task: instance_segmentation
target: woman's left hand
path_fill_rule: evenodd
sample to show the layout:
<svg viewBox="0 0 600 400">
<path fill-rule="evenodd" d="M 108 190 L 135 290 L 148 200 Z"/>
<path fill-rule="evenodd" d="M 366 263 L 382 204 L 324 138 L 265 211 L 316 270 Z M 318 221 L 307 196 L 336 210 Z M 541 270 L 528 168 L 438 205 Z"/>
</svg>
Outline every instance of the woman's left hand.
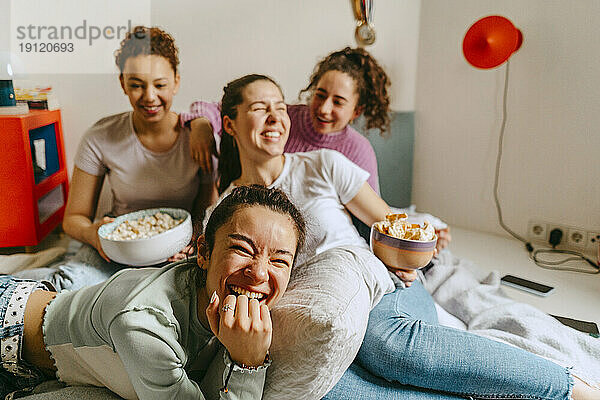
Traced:
<svg viewBox="0 0 600 400">
<path fill-rule="evenodd" d="M 212 125 L 206 118 L 200 117 L 191 121 L 190 126 L 190 153 L 194 161 L 199 164 L 202 170 L 206 175 L 212 171 L 212 155 L 217 155 L 215 138 L 214 140 Z"/>
<path fill-rule="evenodd" d="M 436 235 L 437 233 L 438 239 L 436 245 L 436 249 L 438 252 L 448 246 L 451 240 L 450 228 L 446 226 L 446 228 L 440 230 L 436 230 Z"/>
<path fill-rule="evenodd" d="M 223 300 L 223 306 L 221 307 L 219 298 L 215 294 L 206 311 L 211 329 L 220 342 L 225 346 L 234 362 L 252 367 L 261 366 L 264 362 L 272 339 L 272 324 L 268 307 L 260 304 L 256 299 L 249 299 L 244 295 L 237 296 L 229 295 Z"/>
<path fill-rule="evenodd" d="M 167 259 L 168 262 L 173 262 L 183 260 L 193 255 L 194 247 L 190 244 L 183 248 L 181 251 Z"/>
<path fill-rule="evenodd" d="M 412 284 L 417 278 L 418 277 L 416 269 L 394 269 L 393 271 L 396 276 L 403 281 L 406 286 L 406 287 L 410 287 Z"/>
</svg>

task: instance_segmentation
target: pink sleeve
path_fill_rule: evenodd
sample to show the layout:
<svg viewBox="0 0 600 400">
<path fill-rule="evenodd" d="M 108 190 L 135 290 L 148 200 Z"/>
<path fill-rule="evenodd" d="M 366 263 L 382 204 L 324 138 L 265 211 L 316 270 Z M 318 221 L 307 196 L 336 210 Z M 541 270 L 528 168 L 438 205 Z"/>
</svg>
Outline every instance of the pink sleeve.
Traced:
<svg viewBox="0 0 600 400">
<path fill-rule="evenodd" d="M 376 154 L 372 145 L 367 138 L 350 126 L 348 126 L 346 140 L 339 145 L 336 149 L 364 170 L 368 172 L 370 175 L 367 181 L 377 194 L 380 194 L 377 159 Z"/>
<path fill-rule="evenodd" d="M 376 156 L 374 150 L 371 145 L 368 153 L 363 165 L 359 165 L 365 170 L 370 173 L 370 175 L 367 181 L 377 194 L 380 194 L 379 182 L 378 173 L 378 169 Z"/>
</svg>

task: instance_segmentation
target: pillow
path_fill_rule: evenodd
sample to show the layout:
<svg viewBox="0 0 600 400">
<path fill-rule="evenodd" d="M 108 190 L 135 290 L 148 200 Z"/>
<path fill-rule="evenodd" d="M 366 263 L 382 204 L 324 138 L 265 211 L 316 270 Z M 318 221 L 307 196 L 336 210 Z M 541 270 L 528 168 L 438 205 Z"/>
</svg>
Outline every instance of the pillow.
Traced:
<svg viewBox="0 0 600 400">
<path fill-rule="evenodd" d="M 385 293 L 393 290 L 393 284 L 384 265 L 367 248 L 349 247 L 330 249 L 312 258 L 307 262 L 294 268 L 287 291 L 271 312 L 273 323 L 273 338 L 270 351 L 273 364 L 268 368 L 263 400 L 306 399 L 320 399 L 335 385 L 354 359 L 362 343 L 368 320 L 369 312 Z"/>
</svg>

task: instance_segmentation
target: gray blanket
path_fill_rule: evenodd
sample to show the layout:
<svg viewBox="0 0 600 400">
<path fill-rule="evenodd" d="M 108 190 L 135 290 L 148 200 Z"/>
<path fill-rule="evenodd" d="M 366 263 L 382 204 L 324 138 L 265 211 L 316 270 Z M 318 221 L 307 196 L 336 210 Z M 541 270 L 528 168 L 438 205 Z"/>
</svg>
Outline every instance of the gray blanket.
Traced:
<svg viewBox="0 0 600 400">
<path fill-rule="evenodd" d="M 505 294 L 500 286 L 499 275 L 495 272 L 488 274 L 471 273 L 477 269 L 467 260 L 455 258 L 446 250 L 439 255 L 436 266 L 425 273 L 424 285 L 439 305 L 462 321 L 470 332 L 516 346 L 553 361 L 560 365 L 572 367 L 573 375 L 592 386 L 600 389 L 600 339 L 565 326 L 549 315 L 529 305 L 512 300 Z"/>
</svg>

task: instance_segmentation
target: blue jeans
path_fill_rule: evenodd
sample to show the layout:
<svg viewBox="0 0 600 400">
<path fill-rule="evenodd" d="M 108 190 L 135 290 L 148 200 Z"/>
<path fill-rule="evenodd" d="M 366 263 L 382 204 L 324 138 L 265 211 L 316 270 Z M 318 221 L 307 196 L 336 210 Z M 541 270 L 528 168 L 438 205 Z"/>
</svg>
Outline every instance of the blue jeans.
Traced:
<svg viewBox="0 0 600 400">
<path fill-rule="evenodd" d="M 37 268 L 18 272 L 13 275 L 20 278 L 49 281 L 56 289 L 56 291 L 69 290 L 74 290 L 100 283 L 105 281 L 121 269 L 129 267 L 128 266 L 104 260 L 95 248 L 87 244 L 83 244 L 76 254 L 70 259 L 61 264 L 43 268 Z"/>
<path fill-rule="evenodd" d="M 568 399 L 573 385 L 569 370 L 524 350 L 463 331 L 439 325 L 433 299 L 418 280 L 408 289 L 397 288 L 395 292 L 385 295 L 379 304 L 371 311 L 364 341 L 353 364 L 325 399 L 401 399 L 420 400 L 470 398 L 497 399 Z"/>
</svg>

